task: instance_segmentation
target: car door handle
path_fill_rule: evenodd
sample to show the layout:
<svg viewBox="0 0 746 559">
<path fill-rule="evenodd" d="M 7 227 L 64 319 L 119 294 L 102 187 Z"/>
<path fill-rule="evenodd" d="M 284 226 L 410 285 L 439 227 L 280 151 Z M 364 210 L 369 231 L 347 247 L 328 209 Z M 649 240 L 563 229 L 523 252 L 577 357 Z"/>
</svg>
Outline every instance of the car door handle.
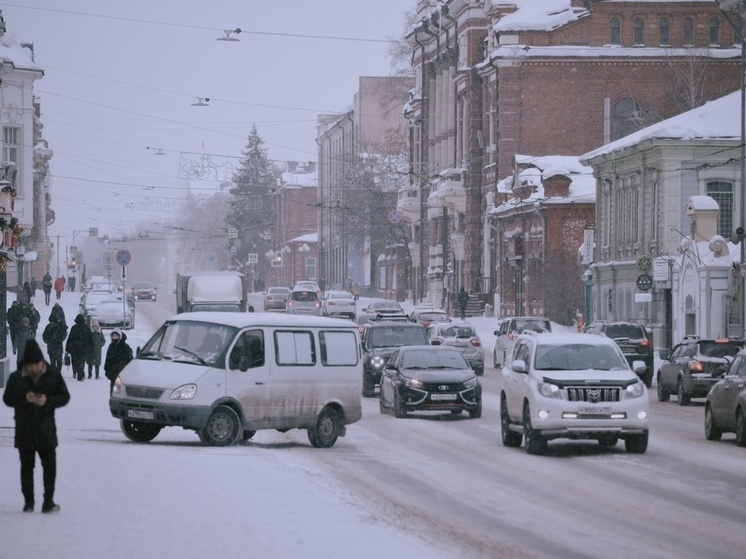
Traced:
<svg viewBox="0 0 746 559">
<path fill-rule="evenodd" d="M 264 385 L 264 382 L 255 382 L 255 385 Z"/>
</svg>

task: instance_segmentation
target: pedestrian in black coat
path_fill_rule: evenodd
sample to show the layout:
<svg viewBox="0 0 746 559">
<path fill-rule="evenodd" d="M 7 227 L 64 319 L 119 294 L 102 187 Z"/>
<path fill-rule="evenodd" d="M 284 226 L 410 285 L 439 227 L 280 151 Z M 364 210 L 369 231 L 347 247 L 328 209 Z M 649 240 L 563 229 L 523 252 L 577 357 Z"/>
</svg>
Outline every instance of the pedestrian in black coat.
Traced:
<svg viewBox="0 0 746 559">
<path fill-rule="evenodd" d="M 67 328 L 66 319 L 65 315 L 64 310 L 59 303 L 55 303 L 50 313 L 50 318 L 55 317 L 60 324 L 66 328 Z"/>
<path fill-rule="evenodd" d="M 15 355 L 17 352 L 17 336 L 24 313 L 17 300 L 15 300 L 7 310 L 6 315 L 7 322 L 12 344 L 12 350 Z"/>
<path fill-rule="evenodd" d="M 45 304 L 49 307 L 51 293 L 53 286 L 53 281 L 51 276 L 48 272 L 43 276 L 42 283 L 42 287 L 45 297 Z"/>
<path fill-rule="evenodd" d="M 88 379 L 91 379 L 94 368 L 95 370 L 95 379 L 99 379 L 99 372 L 102 361 L 102 349 L 106 342 L 104 335 L 101 331 L 100 326 L 98 321 L 94 320 L 91 323 L 91 341 L 92 341 L 89 354 L 87 358 L 88 370 Z"/>
<path fill-rule="evenodd" d="M 18 330 L 17 337 L 18 354 L 17 355 L 18 367 L 19 369 L 24 358 L 24 349 L 28 340 L 34 339 L 35 337 L 28 318 L 24 316 L 21 320 L 21 325 Z"/>
<path fill-rule="evenodd" d="M 74 377 L 81 382 L 85 380 L 85 373 L 84 369 L 87 357 L 89 354 L 92 343 L 91 334 L 91 330 L 86 324 L 85 318 L 82 314 L 78 314 L 67 338 L 65 348 L 66 352 L 70 354 Z"/>
<path fill-rule="evenodd" d="M 35 456 L 39 454 L 43 470 L 44 494 L 42 513 L 58 512 L 59 508 L 54 501 L 56 474 L 56 449 L 58 442 L 56 430 L 55 413 L 56 408 L 63 407 L 69 402 L 70 396 L 61 374 L 44 361 L 42 352 L 36 340 L 30 340 L 24 348 L 24 359 L 19 369 L 10 375 L 2 398 L 6 405 L 15 409 L 15 433 L 14 446 L 18 448 L 21 466 L 21 489 L 25 501 L 23 512 L 32 512 L 35 504 L 34 487 L 34 478 Z"/>
<path fill-rule="evenodd" d="M 465 291 L 464 287 L 461 287 L 459 292 L 457 296 L 458 305 L 460 310 L 461 320 L 465 320 L 465 312 L 469 297 L 468 293 Z"/>
<path fill-rule="evenodd" d="M 42 335 L 43 340 L 47 346 L 47 350 L 52 368 L 61 371 L 63 364 L 63 344 L 67 334 L 67 328 L 60 324 L 55 317 L 50 317 L 49 322 Z"/>
<path fill-rule="evenodd" d="M 117 328 L 111 332 L 110 336 L 111 342 L 107 350 L 104 366 L 104 371 L 105 375 L 110 381 L 110 394 L 111 394 L 117 377 L 124 368 L 133 358 L 132 350 L 126 342 L 127 336 Z"/>
<path fill-rule="evenodd" d="M 41 319 L 40 313 L 35 307 L 33 303 L 30 303 L 27 310 L 27 316 L 30 322 L 30 325 L 35 337 L 36 337 L 37 330 Z"/>
</svg>

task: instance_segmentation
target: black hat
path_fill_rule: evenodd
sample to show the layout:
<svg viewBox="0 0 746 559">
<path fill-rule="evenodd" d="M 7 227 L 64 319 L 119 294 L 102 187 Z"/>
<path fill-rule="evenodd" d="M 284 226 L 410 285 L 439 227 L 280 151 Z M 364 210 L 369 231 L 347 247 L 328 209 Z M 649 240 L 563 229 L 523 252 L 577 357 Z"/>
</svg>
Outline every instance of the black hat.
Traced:
<svg viewBox="0 0 746 559">
<path fill-rule="evenodd" d="M 44 356 L 37 341 L 34 339 L 29 339 L 26 343 L 23 353 L 23 357 L 22 364 L 31 364 L 38 363 L 44 360 Z"/>
</svg>

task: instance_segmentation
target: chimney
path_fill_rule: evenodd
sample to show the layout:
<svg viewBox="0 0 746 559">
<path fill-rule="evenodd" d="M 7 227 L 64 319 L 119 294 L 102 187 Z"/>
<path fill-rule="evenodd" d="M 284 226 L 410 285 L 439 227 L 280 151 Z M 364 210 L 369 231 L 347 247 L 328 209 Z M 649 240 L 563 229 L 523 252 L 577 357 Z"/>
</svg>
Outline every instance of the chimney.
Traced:
<svg viewBox="0 0 746 559">
<path fill-rule="evenodd" d="M 717 228 L 719 212 L 719 206 L 715 200 L 709 196 L 700 196 L 690 196 L 686 209 L 686 212 L 690 219 L 690 236 L 694 242 L 709 241 L 717 234 Z"/>
</svg>

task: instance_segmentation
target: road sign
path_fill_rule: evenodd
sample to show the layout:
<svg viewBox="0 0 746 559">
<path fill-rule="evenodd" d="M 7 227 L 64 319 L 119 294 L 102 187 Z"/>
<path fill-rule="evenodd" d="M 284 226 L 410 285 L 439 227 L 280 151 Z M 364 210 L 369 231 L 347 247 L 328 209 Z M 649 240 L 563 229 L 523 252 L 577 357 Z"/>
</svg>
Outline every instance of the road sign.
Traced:
<svg viewBox="0 0 746 559">
<path fill-rule="evenodd" d="M 643 291 L 647 291 L 651 289 L 653 285 L 653 279 L 650 275 L 646 274 L 642 274 L 637 277 L 636 284 L 639 289 Z"/>
<path fill-rule="evenodd" d="M 248 263 L 251 264 L 257 264 L 258 262 L 258 254 L 256 253 L 252 253 L 248 254 Z"/>
<path fill-rule="evenodd" d="M 234 239 L 238 237 L 238 232 L 237 228 L 233 227 L 229 228 L 228 229 L 227 234 L 229 239 L 230 238 Z"/>
<path fill-rule="evenodd" d="M 115 258 L 117 263 L 122 266 L 127 266 L 131 261 L 131 253 L 127 250 L 120 250 L 116 253 Z"/>
<path fill-rule="evenodd" d="M 644 272 L 649 271 L 652 266 L 651 259 L 647 256 L 644 255 L 639 257 L 637 261 L 637 265 L 640 270 Z"/>
<path fill-rule="evenodd" d="M 396 209 L 394 209 L 388 212 L 388 218 L 389 222 L 393 224 L 397 224 L 401 222 L 403 216 L 402 215 L 400 211 Z"/>
</svg>

